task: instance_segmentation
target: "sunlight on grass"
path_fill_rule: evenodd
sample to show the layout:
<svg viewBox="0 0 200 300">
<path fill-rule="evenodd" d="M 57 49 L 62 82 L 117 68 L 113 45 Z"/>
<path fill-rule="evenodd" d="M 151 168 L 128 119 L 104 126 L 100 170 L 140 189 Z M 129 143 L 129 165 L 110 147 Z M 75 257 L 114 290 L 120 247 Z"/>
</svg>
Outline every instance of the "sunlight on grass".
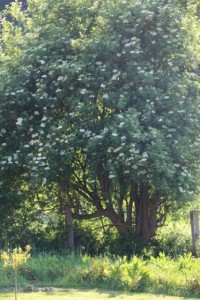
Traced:
<svg viewBox="0 0 200 300">
<path fill-rule="evenodd" d="M 50 292 L 46 293 L 46 292 L 23 293 L 19 293 L 18 296 L 19 300 L 63 300 L 61 299 L 69 300 L 73 299 L 74 300 L 86 300 L 91 299 L 91 300 L 95 299 L 100 300 L 106 299 L 121 300 L 163 300 L 161 299 L 168 300 L 187 300 L 187 298 L 161 295 L 145 294 L 131 293 L 109 292 L 89 290 L 89 291 L 72 290 L 70 289 L 69 291 L 61 292 Z M 10 293 L 0 293 L 0 299 L 13 300 L 13 293 L 8 292 Z M 194 300 L 198 298 L 190 298 L 190 300 Z"/>
</svg>

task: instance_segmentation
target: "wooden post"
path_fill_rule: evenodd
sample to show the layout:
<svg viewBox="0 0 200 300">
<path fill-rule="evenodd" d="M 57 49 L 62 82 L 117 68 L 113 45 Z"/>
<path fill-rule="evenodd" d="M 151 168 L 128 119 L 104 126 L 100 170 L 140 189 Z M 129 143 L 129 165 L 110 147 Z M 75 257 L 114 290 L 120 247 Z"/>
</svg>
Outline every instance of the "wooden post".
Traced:
<svg viewBox="0 0 200 300">
<path fill-rule="evenodd" d="M 196 252 L 196 244 L 200 236 L 199 231 L 199 211 L 195 211 L 195 210 L 190 212 L 191 223 L 192 237 L 192 252 L 195 256 Z"/>
</svg>

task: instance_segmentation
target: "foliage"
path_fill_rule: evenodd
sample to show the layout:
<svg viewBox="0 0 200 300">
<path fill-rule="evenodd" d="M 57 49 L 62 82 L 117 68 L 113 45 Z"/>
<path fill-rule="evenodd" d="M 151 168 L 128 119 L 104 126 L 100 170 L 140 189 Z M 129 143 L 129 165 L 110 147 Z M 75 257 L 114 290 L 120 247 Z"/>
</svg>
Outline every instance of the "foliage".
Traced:
<svg viewBox="0 0 200 300">
<path fill-rule="evenodd" d="M 48 1 L 30 0 L 26 11 L 22 11 L 18 2 L 4 12 L 11 17 L 11 22 L 2 15 L 0 59 L 1 78 L 0 83 L 0 163 L 1 205 L 7 204 L 11 211 L 25 199 L 24 189 L 26 185 L 36 188 L 44 188 L 47 196 L 54 190 L 60 213 L 64 213 L 66 207 L 70 207 L 73 218 L 78 219 L 106 216 L 121 235 L 135 234 L 147 243 L 154 234 L 157 226 L 163 224 L 167 214 L 173 207 L 176 200 L 191 198 L 196 191 L 199 179 L 199 128 L 200 120 L 198 88 L 199 84 L 197 68 L 199 61 L 199 21 L 196 14 L 198 5 L 189 0 L 185 8 L 179 4 L 183 1 L 155 1 L 145 0 L 142 4 L 137 1 L 114 1 L 96 2 L 92 0 L 66 1 Z"/>
<path fill-rule="evenodd" d="M 0 11 L 4 9 L 6 7 L 4 6 L 10 4 L 11 0 L 2 0 L 0 4 Z"/>
<path fill-rule="evenodd" d="M 30 256 L 30 251 L 31 247 L 28 245 L 27 245 L 24 252 L 21 247 L 17 248 L 16 248 L 11 252 L 2 252 L 1 257 L 2 262 L 3 260 L 3 266 L 6 268 L 10 268 L 13 270 L 15 289 L 15 300 L 17 300 L 18 282 L 17 284 L 18 271 L 20 266 L 25 263 Z"/>
<path fill-rule="evenodd" d="M 20 201 L 13 207 L 9 207 L 9 203 L 5 207 L 2 202 L 2 208 L 0 214 L 2 214 L 0 232 L 1 239 L 0 242 L 0 247 L 3 249 L 12 248 L 20 244 L 23 248 L 27 244 L 32 244 L 32 249 L 36 249 L 41 251 L 46 250 L 60 249 L 65 247 L 65 238 L 66 232 L 63 215 L 58 213 L 59 212 L 59 208 L 56 202 L 55 194 L 53 190 L 47 196 L 44 191 L 39 189 L 35 190 L 31 189 L 27 186 L 23 190 L 23 194 Z M 25 202 L 22 198 L 25 197 Z M 15 222 L 12 222 L 14 218 Z"/>
<path fill-rule="evenodd" d="M 199 257 L 200 257 L 200 239 L 197 240 L 199 241 L 197 241 L 195 246 L 196 250 L 196 256 Z"/>
<path fill-rule="evenodd" d="M 7 252 L 4 251 L 1 255 L 1 258 L 3 262 L 5 267 L 10 267 L 14 270 L 18 270 L 20 265 L 26 261 L 30 256 L 29 251 L 30 253 L 30 249 L 31 249 L 29 245 L 27 245 L 25 251 L 24 251 L 19 247 L 20 248 L 15 248 L 11 253 Z"/>
<path fill-rule="evenodd" d="M 121 256 L 126 255 L 130 257 L 135 254 L 142 255 L 149 258 L 152 255 L 157 256 L 159 252 L 163 252 L 173 258 L 189 253 L 192 249 L 191 240 L 190 210 L 198 208 L 199 199 L 194 203 L 181 204 L 173 213 L 169 215 L 165 226 L 158 228 L 155 237 L 152 241 L 149 246 L 144 247 L 135 235 L 127 235 L 122 236 L 117 233 L 116 229 L 112 228 L 106 219 L 99 220 L 99 219 L 76 221 L 74 225 L 75 237 L 76 253 L 88 254 L 92 256 L 108 254 Z M 53 216 L 51 209 L 47 210 L 39 206 L 37 200 L 35 208 L 33 210 L 33 202 L 29 208 L 28 201 L 20 210 L 16 210 L 14 215 L 15 223 L 12 222 L 13 216 L 7 217 L 7 222 L 2 226 L 1 243 L 1 248 L 13 247 L 17 244 L 24 246 L 31 243 L 33 251 L 63 251 L 65 248 L 65 230 L 64 218 L 55 214 L 55 208 Z"/>
<path fill-rule="evenodd" d="M 32 283 L 35 287 L 50 286 L 68 288 L 97 288 L 110 290 L 112 288 L 113 290 L 158 293 L 173 295 L 192 296 L 194 297 L 199 296 L 198 285 L 198 281 L 200 269 L 199 259 L 192 257 L 191 254 L 182 256 L 177 259 L 171 259 L 162 253 L 157 257 L 152 257 L 148 260 L 135 256 L 130 259 L 126 257 L 112 256 L 106 256 L 90 257 L 87 255 L 82 256 L 64 255 L 52 253 L 40 253 L 31 257 L 19 270 L 19 278 L 22 286 L 26 286 Z M 5 269 L 0 269 L 0 284 L 5 285 L 7 276 L 9 276 L 9 273 L 5 274 Z M 8 281 L 7 286 L 12 285 Z M 194 290 L 191 289 L 195 286 Z"/>
<path fill-rule="evenodd" d="M 179 221 L 175 222 L 176 221 L 171 221 L 164 227 L 159 229 L 155 237 L 156 243 L 155 251 L 158 253 L 158 251 L 161 251 L 172 257 L 178 257 L 179 255 L 183 255 L 188 253 L 192 251 L 192 244 L 191 229 L 190 224 L 183 221 Z"/>
<path fill-rule="evenodd" d="M 92 256 L 96 255 L 105 254 L 117 255 L 121 256 L 126 255 L 130 257 L 135 254 L 142 255 L 149 257 L 153 255 L 157 256 L 159 252 L 163 252 L 173 258 L 186 254 L 192 251 L 191 239 L 190 210 L 197 207 L 199 199 L 195 203 L 187 203 L 183 205 L 173 213 L 169 215 L 165 226 L 158 228 L 155 237 L 149 245 L 144 247 L 135 235 L 127 235 L 122 236 L 117 233 L 116 229 L 110 227 L 110 223 L 105 220 L 99 220 L 99 219 L 76 221 L 74 225 L 75 237 L 76 253 L 88 254 Z M 27 203 L 19 211 L 15 210 L 15 223 L 12 222 L 13 216 L 7 217 L 7 222 L 2 226 L 1 243 L 1 248 L 13 247 L 17 244 L 24 246 L 31 243 L 33 251 L 63 251 L 65 248 L 65 226 L 63 217 L 58 218 L 57 214 L 52 214 L 52 209 L 43 211 L 37 204 L 33 211 L 33 205 L 27 209 Z"/>
</svg>

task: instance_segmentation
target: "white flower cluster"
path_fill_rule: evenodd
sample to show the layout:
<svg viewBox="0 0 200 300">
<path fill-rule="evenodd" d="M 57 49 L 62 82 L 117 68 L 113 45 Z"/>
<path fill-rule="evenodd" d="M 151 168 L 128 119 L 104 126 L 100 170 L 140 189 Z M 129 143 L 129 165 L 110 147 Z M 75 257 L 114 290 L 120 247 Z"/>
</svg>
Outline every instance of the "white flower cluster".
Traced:
<svg viewBox="0 0 200 300">
<path fill-rule="evenodd" d="M 23 118 L 18 118 L 16 124 L 16 125 L 21 126 L 23 121 Z"/>
</svg>

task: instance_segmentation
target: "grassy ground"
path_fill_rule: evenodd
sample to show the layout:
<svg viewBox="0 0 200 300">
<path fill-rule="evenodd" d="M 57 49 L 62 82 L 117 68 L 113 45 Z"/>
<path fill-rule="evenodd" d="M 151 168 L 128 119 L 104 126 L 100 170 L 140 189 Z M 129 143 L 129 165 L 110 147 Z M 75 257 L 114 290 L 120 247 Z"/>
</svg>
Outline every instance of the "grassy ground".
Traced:
<svg viewBox="0 0 200 300">
<path fill-rule="evenodd" d="M 73 290 L 71 289 L 67 291 L 44 292 L 22 293 L 18 293 L 18 299 L 21 300 L 72 300 L 70 299 L 77 300 L 101 300 L 105 299 L 122 300 L 188 300 L 194 300 L 198 298 L 196 298 L 173 297 L 173 296 L 158 295 L 139 293 L 130 293 L 112 292 L 108 292 L 92 290 Z M 0 292 L 0 299 L 10 300 L 14 300 L 14 294 L 10 292 L 5 292 L 7 293 Z"/>
<path fill-rule="evenodd" d="M 129 260 L 126 258 L 102 256 L 98 257 L 90 257 L 86 255 L 82 257 L 77 256 L 54 255 L 45 253 L 33 256 L 18 270 L 18 284 L 22 291 L 29 286 L 33 286 L 33 290 L 44 287 L 54 287 L 66 289 L 88 289 L 92 290 L 97 289 L 105 291 L 118 291 L 118 295 L 125 295 L 125 294 L 119 294 L 128 292 L 137 293 L 156 294 L 182 297 L 184 298 L 165 298 L 172 299 L 200 298 L 200 259 L 195 258 L 190 255 L 183 256 L 176 259 L 172 259 L 161 253 L 157 258 L 151 257 L 147 260 L 134 256 Z M 13 273 L 11 269 L 3 267 L 0 261 L 0 299 L 5 298 L 6 288 L 10 289 L 14 286 L 13 279 Z M 99 298 L 101 294 L 97 296 L 86 295 L 85 298 L 96 299 L 106 299 L 106 296 Z M 28 297 L 35 294 L 26 294 L 24 299 L 23 294 L 19 300 L 32 298 Z M 128 299 L 127 294 L 125 298 L 115 295 L 114 299 Z M 44 298 L 44 293 L 41 299 L 55 299 L 55 294 L 50 298 Z M 84 299 L 84 297 L 74 295 L 75 299 Z M 38 293 L 36 299 L 40 298 Z M 68 299 L 66 294 L 64 299 Z M 158 299 L 164 299 L 163 296 Z"/>
</svg>

